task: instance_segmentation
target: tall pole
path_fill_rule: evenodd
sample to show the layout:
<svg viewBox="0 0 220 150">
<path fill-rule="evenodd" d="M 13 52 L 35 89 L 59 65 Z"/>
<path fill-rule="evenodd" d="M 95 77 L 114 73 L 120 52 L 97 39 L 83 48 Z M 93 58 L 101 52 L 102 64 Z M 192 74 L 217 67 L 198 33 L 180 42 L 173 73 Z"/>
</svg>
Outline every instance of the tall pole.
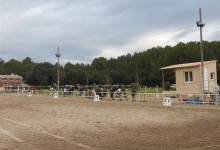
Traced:
<svg viewBox="0 0 220 150">
<path fill-rule="evenodd" d="M 204 54 L 203 50 L 204 52 L 203 47 L 203 28 L 205 25 L 202 21 L 202 11 L 200 7 L 199 10 L 199 21 L 197 21 L 197 27 L 201 28 L 200 29 L 200 45 L 201 61 L 201 97 L 203 101 L 204 91 Z"/>
<path fill-rule="evenodd" d="M 60 82 L 60 57 L 61 57 L 60 53 L 60 49 L 58 46 L 58 50 L 56 56 L 58 60 L 57 63 L 57 93 L 59 97 Z"/>
</svg>

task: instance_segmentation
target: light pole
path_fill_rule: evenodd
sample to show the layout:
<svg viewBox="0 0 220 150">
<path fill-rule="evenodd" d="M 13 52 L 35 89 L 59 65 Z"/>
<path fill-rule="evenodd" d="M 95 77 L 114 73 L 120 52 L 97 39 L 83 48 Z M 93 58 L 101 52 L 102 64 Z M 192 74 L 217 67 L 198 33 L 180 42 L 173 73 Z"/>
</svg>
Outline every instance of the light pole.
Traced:
<svg viewBox="0 0 220 150">
<path fill-rule="evenodd" d="M 61 54 L 60 53 L 60 49 L 58 46 L 58 50 L 56 56 L 58 60 L 57 63 L 57 96 L 59 96 L 60 80 L 60 60 Z"/>
<path fill-rule="evenodd" d="M 199 9 L 199 21 L 195 22 L 197 23 L 197 27 L 201 28 L 200 29 L 200 45 L 201 61 L 201 79 L 202 77 L 201 82 L 202 82 L 201 89 L 202 100 L 203 100 L 204 92 L 204 59 L 203 44 L 203 34 L 202 30 L 203 32 L 203 28 L 205 25 L 206 24 L 202 22 L 202 12 L 200 7 Z"/>
</svg>

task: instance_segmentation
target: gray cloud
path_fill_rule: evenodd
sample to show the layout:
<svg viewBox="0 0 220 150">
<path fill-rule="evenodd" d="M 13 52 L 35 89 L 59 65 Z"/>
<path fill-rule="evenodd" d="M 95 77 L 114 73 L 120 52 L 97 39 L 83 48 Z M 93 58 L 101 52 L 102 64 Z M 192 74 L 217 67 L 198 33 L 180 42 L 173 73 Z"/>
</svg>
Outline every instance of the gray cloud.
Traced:
<svg viewBox="0 0 220 150">
<path fill-rule="evenodd" d="M 220 38 L 220 30 L 219 30 L 217 31 L 216 31 L 210 39 L 213 40 L 217 40 L 215 39 L 219 40 Z"/>
<path fill-rule="evenodd" d="M 69 61 L 74 61 L 90 62 L 93 58 L 102 54 L 106 54 L 106 49 L 111 50 L 115 54 L 108 53 L 107 57 L 115 56 L 132 51 L 121 50 L 131 44 L 131 49 L 146 49 L 153 46 L 151 40 L 144 39 L 151 39 L 152 36 L 162 37 L 166 32 L 166 37 L 171 35 L 169 42 L 174 43 L 184 39 L 185 41 L 194 39 L 196 29 L 195 22 L 198 18 L 198 7 L 202 7 L 204 11 L 204 19 L 207 24 L 206 30 L 209 30 L 209 24 L 217 27 L 216 31 L 210 30 L 209 40 L 219 40 L 217 29 L 220 24 L 218 15 L 220 8 L 220 0 L 214 0 L 210 1 L 206 0 L 203 1 L 197 0 L 192 1 L 188 0 L 183 1 L 169 0 L 120 0 L 114 1 L 92 0 L 40 0 L 36 1 L 32 0 L 14 0 L 6 1 L 0 0 L 1 4 L 0 9 L 0 49 L 3 59 L 17 58 L 21 59 L 27 56 L 31 57 L 36 61 L 46 61 L 55 62 L 54 56 L 55 50 L 58 45 L 62 47 L 62 58 L 64 62 Z M 163 43 L 161 39 L 154 43 Z M 120 48 L 121 52 L 117 53 Z"/>
</svg>

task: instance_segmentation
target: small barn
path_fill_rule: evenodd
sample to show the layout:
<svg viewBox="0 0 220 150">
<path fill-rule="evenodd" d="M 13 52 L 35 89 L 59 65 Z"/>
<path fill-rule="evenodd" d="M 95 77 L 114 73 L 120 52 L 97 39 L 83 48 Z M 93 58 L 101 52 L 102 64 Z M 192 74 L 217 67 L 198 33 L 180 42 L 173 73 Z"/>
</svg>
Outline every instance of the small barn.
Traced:
<svg viewBox="0 0 220 150">
<path fill-rule="evenodd" d="M 202 89 L 201 65 L 201 62 L 192 62 L 194 63 L 189 63 L 179 64 L 168 66 L 161 68 L 159 68 L 163 71 L 163 75 L 165 70 L 172 70 L 175 72 L 176 90 L 179 93 L 201 93 Z M 207 93 L 215 93 L 217 90 L 217 70 L 216 68 L 217 60 L 213 60 L 211 61 L 204 61 L 204 92 Z"/>
<path fill-rule="evenodd" d="M 0 75 L 0 87 L 4 87 L 15 86 L 13 87 L 21 86 L 23 82 L 23 77 L 19 76 L 20 75 L 11 74 L 9 75 Z"/>
</svg>

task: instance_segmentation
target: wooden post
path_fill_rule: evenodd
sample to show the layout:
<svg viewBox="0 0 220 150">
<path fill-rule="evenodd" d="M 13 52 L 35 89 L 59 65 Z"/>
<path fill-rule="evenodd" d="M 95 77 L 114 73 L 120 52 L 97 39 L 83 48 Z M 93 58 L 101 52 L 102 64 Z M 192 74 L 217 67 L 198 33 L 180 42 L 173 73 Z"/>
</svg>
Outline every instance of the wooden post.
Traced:
<svg viewBox="0 0 220 150">
<path fill-rule="evenodd" d="M 158 100 L 159 98 L 159 89 L 157 84 L 156 89 L 157 93 L 156 96 Z"/>
<path fill-rule="evenodd" d="M 162 78 L 163 82 L 162 80 L 163 84 L 162 82 L 163 86 L 162 84 L 163 88 L 162 86 L 163 90 L 163 100 L 165 96 L 164 93 L 165 87 L 165 83 L 164 70 L 162 70 Z"/>
<path fill-rule="evenodd" d="M 165 89 L 165 83 L 164 70 L 162 70 L 162 83 L 163 93 Z"/>
</svg>

